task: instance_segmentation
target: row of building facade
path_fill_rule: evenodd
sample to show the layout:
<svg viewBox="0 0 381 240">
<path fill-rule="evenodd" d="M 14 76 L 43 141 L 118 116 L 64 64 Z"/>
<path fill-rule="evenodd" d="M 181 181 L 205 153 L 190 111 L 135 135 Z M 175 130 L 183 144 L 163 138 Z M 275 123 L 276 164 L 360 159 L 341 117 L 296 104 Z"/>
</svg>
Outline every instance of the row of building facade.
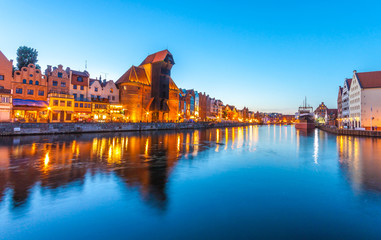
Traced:
<svg viewBox="0 0 381 240">
<path fill-rule="evenodd" d="M 254 119 L 254 113 L 245 108 L 240 110 L 230 105 L 224 105 L 222 101 L 211 97 L 205 93 L 178 88 L 171 76 L 171 69 L 175 63 L 172 55 L 167 49 L 150 55 L 138 66 L 131 66 L 116 82 L 104 80 L 100 77 L 93 79 L 87 71 L 79 71 L 65 68 L 61 65 L 54 67 L 48 65 L 44 73 L 33 64 L 29 65 L 18 70 L 13 70 L 13 61 L 7 59 L 0 50 L 0 121 L 13 122 L 107 122 L 113 121 L 118 122 L 183 121 L 218 121 L 222 120 L 241 121 L 248 121 Z"/>
<path fill-rule="evenodd" d="M 346 78 L 342 86 L 339 87 L 337 102 L 338 112 L 338 116 L 337 120 L 339 128 L 360 129 L 370 130 L 371 129 L 381 129 L 381 71 L 367 72 L 361 72 L 353 71 L 352 78 Z"/>
</svg>

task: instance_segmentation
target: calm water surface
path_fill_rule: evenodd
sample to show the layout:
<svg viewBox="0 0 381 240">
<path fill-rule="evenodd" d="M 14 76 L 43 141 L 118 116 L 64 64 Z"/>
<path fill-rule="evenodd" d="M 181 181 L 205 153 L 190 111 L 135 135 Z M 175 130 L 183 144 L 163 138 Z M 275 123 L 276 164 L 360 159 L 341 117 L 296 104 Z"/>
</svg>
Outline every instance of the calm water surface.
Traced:
<svg viewBox="0 0 381 240">
<path fill-rule="evenodd" d="M 293 126 L 252 126 L 248 127 L 171 132 L 120 133 L 0 138 L 0 239 L 258 239 L 381 239 L 381 139 L 336 136 L 317 130 L 307 134 L 295 130 Z"/>
</svg>

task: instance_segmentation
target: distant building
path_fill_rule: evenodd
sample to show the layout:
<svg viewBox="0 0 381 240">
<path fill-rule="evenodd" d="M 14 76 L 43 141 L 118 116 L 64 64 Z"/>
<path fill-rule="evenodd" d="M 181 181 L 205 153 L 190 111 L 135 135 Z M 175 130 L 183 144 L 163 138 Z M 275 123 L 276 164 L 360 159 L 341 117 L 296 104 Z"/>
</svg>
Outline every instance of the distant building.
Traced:
<svg viewBox="0 0 381 240">
<path fill-rule="evenodd" d="M 353 128 L 362 128 L 369 129 L 372 127 L 376 127 L 381 129 L 381 71 L 356 73 L 358 72 L 354 70 L 351 87 L 349 93 L 350 121 L 350 126 Z"/>
<path fill-rule="evenodd" d="M 109 80 L 107 81 L 105 80 L 104 79 L 102 83 L 103 89 L 101 97 L 109 100 L 110 104 L 115 104 L 119 103 L 119 90 L 114 82 L 115 81 Z"/>
<path fill-rule="evenodd" d="M 342 118 L 342 95 L 343 89 L 340 85 L 339 88 L 337 100 L 337 108 L 338 112 L 337 116 L 338 120 L 338 124 L 339 128 L 341 126 Z"/>
<path fill-rule="evenodd" d="M 70 94 L 73 95 L 75 100 L 78 101 L 90 101 L 88 98 L 89 92 L 90 74 L 86 71 L 83 72 L 79 71 L 71 70 L 68 68 L 67 70 L 70 74 L 71 85 L 70 88 Z"/>
<path fill-rule="evenodd" d="M 172 55 L 167 49 L 150 55 L 137 67 L 133 66 L 115 82 L 119 89 L 120 103 L 126 106 L 129 119 L 134 122 L 141 121 L 174 121 L 178 119 L 179 96 L 179 90 L 171 77 L 171 71 L 172 67 L 175 63 Z"/>
</svg>

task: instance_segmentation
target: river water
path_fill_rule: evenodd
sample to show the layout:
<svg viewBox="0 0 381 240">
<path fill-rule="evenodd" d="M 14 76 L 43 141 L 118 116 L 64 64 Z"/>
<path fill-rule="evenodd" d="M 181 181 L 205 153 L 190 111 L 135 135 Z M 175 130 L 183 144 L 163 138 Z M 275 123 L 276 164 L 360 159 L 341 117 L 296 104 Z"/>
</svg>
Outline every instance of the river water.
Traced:
<svg viewBox="0 0 381 240">
<path fill-rule="evenodd" d="M 381 239 L 381 139 L 337 136 L 317 130 L 307 133 L 299 132 L 292 126 L 250 126 L 234 128 L 182 131 L 168 131 L 46 136 L 0 137 L 0 239 Z"/>
</svg>

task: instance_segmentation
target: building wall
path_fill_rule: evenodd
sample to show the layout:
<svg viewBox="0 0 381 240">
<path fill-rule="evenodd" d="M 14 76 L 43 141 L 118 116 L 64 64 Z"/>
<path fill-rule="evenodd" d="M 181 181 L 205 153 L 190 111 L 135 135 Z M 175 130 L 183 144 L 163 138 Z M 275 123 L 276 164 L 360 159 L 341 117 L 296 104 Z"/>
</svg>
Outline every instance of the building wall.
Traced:
<svg viewBox="0 0 381 240">
<path fill-rule="evenodd" d="M 150 114 L 147 115 L 148 109 L 146 109 L 151 100 L 151 87 L 138 83 L 131 82 L 127 83 L 121 83 L 119 89 L 120 95 L 120 103 L 126 107 L 128 120 L 133 122 L 146 121 L 152 119 Z"/>
<path fill-rule="evenodd" d="M 28 67 L 24 67 L 19 71 L 15 71 L 14 76 L 14 81 L 12 82 L 12 86 L 14 97 L 14 99 L 21 99 L 38 100 L 47 101 L 47 80 L 45 75 L 42 75 L 41 70 L 35 68 L 35 65 L 29 63 Z M 33 92 L 33 94 L 28 94 L 28 90 Z M 19 89 L 22 89 L 22 93 L 19 93 Z"/>
<path fill-rule="evenodd" d="M 97 81 L 92 82 L 90 86 L 89 84 L 88 99 L 92 100 L 93 99 L 99 99 L 103 98 L 103 90 L 100 81 L 96 80 Z"/>
<path fill-rule="evenodd" d="M 367 88 L 362 90 L 361 95 L 362 96 L 361 101 L 361 127 L 367 128 L 367 129 L 371 127 L 371 124 L 373 127 L 377 126 L 377 128 L 381 129 L 381 88 Z M 372 116 L 374 119 L 371 121 Z M 371 110 L 372 107 L 372 112 Z"/>
<path fill-rule="evenodd" d="M 54 67 L 52 71 L 52 67 L 48 65 L 47 69 L 45 70 L 45 74 L 47 78 L 47 89 L 48 93 L 70 94 L 70 77 L 68 73 L 64 70 L 62 65 L 58 65 L 58 67 Z"/>
<path fill-rule="evenodd" d="M 168 105 L 170 110 L 169 113 L 169 120 L 171 121 L 175 121 L 178 119 L 179 107 L 179 91 L 170 89 L 169 96 Z"/>
<path fill-rule="evenodd" d="M 3 55 L 1 51 L 0 52 L 0 89 L 11 89 L 12 87 L 12 80 L 13 82 L 12 74 L 13 64 L 12 66 L 12 61 L 10 61 Z"/>
<path fill-rule="evenodd" d="M 73 96 L 65 94 L 50 93 L 48 98 L 49 108 L 50 106 L 49 115 L 49 122 L 72 122 L 73 118 L 74 108 L 75 105 Z"/>
</svg>

